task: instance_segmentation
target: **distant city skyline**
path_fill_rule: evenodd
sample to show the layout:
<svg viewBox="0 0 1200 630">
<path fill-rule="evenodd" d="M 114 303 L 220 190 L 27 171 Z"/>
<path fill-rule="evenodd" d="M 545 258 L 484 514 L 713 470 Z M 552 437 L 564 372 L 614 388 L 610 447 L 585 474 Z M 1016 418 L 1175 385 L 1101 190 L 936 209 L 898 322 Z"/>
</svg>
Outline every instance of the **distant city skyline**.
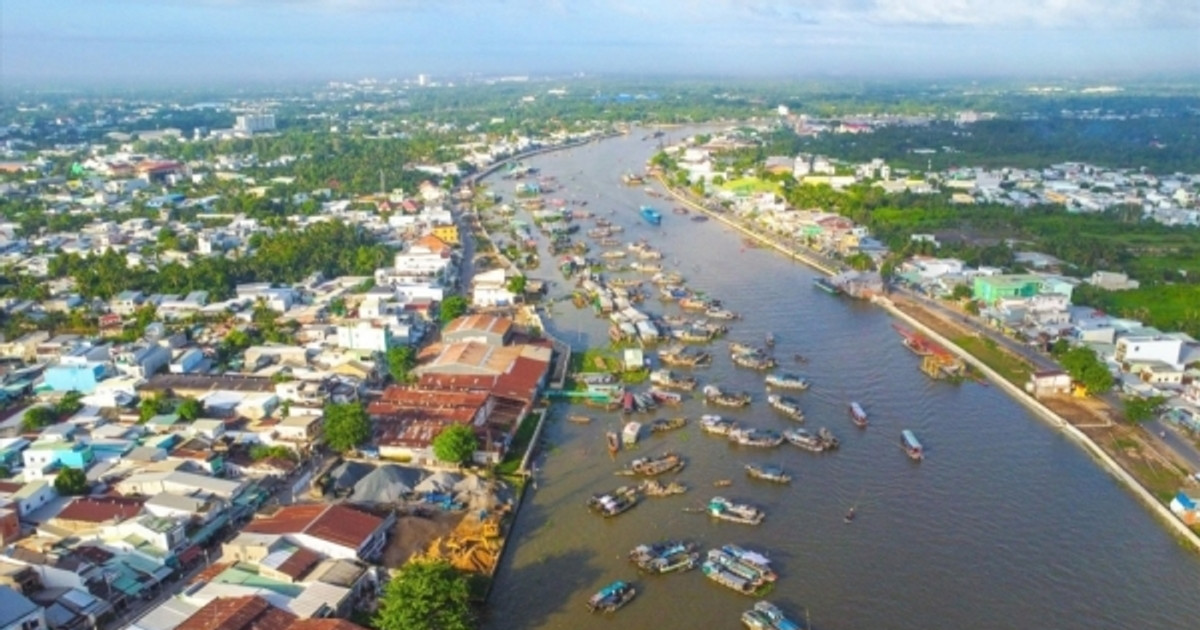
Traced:
<svg viewBox="0 0 1200 630">
<path fill-rule="evenodd" d="M 233 0 L 69 0 L 13 2 L 0 3 L 0 83 L 163 85 L 346 79 L 363 76 L 404 77 L 478 74 L 534 74 L 586 72 L 590 74 L 901 78 L 918 77 L 1136 77 L 1149 75 L 1196 74 L 1200 69 L 1200 3 L 1141 0 L 829 0 L 818 1 L 754 0 Z"/>
</svg>

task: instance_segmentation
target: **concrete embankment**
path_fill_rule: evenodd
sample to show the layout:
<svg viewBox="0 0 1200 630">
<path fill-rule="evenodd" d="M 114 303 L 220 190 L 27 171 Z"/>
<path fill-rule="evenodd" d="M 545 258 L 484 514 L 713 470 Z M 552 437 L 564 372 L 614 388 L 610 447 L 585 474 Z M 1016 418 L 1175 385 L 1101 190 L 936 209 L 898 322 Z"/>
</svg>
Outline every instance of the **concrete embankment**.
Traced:
<svg viewBox="0 0 1200 630">
<path fill-rule="evenodd" d="M 493 164 L 482 171 L 468 176 L 467 181 L 472 184 L 494 173 L 501 168 L 511 163 L 542 154 L 579 147 L 594 142 L 622 135 L 618 132 L 613 132 L 584 140 L 535 149 L 511 156 Z"/>
<path fill-rule="evenodd" d="M 1064 418 L 1024 392 L 968 352 L 926 325 L 898 309 L 887 298 L 879 298 L 874 301 L 893 316 L 920 331 L 961 358 L 1044 421 L 1057 428 L 1073 440 L 1130 491 L 1153 513 L 1166 523 L 1170 530 L 1200 552 L 1200 536 L 1178 518 L 1096 442 Z M 659 177 L 657 179 L 674 198 L 737 231 L 768 245 L 782 254 L 832 276 L 837 272 L 821 262 L 746 228 L 737 222 L 693 202 L 673 189 Z"/>
</svg>

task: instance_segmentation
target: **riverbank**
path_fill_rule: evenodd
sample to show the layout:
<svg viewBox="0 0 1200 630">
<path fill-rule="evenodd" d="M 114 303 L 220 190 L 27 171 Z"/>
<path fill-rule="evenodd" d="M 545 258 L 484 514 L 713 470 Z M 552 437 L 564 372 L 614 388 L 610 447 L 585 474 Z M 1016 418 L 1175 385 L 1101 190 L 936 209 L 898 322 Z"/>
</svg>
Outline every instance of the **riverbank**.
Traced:
<svg viewBox="0 0 1200 630">
<path fill-rule="evenodd" d="M 1176 466 L 1171 457 L 1162 455 L 1144 432 L 1111 421 L 1118 413 L 1101 400 L 1086 406 L 1075 400 L 1038 401 L 983 360 L 954 342 L 940 331 L 947 331 L 947 322 L 920 304 L 910 301 L 904 302 L 907 312 L 888 299 L 878 299 L 877 303 L 895 317 L 916 328 L 961 358 L 1036 415 L 1067 435 L 1107 471 L 1127 488 L 1175 534 L 1196 551 L 1200 552 L 1200 536 L 1169 511 L 1166 503 L 1185 477 L 1187 471 L 1177 470 L 1172 474 L 1171 467 Z M 790 258 L 828 275 L 838 273 L 828 261 L 820 260 L 814 255 L 788 246 L 721 213 L 714 212 L 688 195 L 670 186 L 657 174 L 658 183 L 679 202 Z M 953 325 L 969 335 L 974 331 Z"/>
</svg>

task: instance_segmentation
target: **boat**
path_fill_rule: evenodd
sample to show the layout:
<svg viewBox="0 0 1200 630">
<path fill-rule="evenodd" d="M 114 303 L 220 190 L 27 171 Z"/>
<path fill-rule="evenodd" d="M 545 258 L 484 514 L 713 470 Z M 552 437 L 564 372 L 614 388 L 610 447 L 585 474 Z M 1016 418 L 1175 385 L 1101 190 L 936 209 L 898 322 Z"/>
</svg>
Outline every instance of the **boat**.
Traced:
<svg viewBox="0 0 1200 630">
<path fill-rule="evenodd" d="M 774 347 L 776 340 L 775 336 L 773 332 L 767 332 L 765 336 L 765 341 L 764 339 L 765 345 L 769 348 Z"/>
<path fill-rule="evenodd" d="M 643 177 L 632 173 L 626 173 L 621 178 L 622 183 L 628 186 L 642 185 L 646 182 Z"/>
<path fill-rule="evenodd" d="M 572 415 L 568 417 L 568 421 L 577 424 L 589 424 L 591 421 L 591 417 L 587 416 L 577 415 Z"/>
<path fill-rule="evenodd" d="M 719 308 L 708 308 L 705 312 L 706 316 L 716 319 L 727 320 L 732 320 L 739 319 L 740 315 L 730 310 Z"/>
<path fill-rule="evenodd" d="M 675 373 L 668 369 L 659 369 L 651 372 L 649 379 L 652 384 L 662 387 L 689 391 L 694 390 L 697 385 L 697 381 L 694 377 L 687 375 L 680 375 Z"/>
<path fill-rule="evenodd" d="M 760 509 L 748 504 L 735 503 L 723 497 L 713 497 L 707 507 L 708 513 L 715 518 L 743 524 L 760 525 L 765 518 L 765 513 Z"/>
<path fill-rule="evenodd" d="M 703 390 L 705 403 L 709 403 L 722 406 L 731 407 L 741 407 L 748 406 L 751 402 L 751 397 L 749 393 L 745 392 L 726 392 L 722 390 L 714 384 L 704 386 Z"/>
<path fill-rule="evenodd" d="M 839 287 L 833 284 L 829 279 L 823 277 L 819 277 L 814 280 L 814 286 L 824 291 L 833 295 L 839 295 L 842 291 Z"/>
<path fill-rule="evenodd" d="M 771 448 L 779 446 L 784 440 L 783 435 L 778 432 L 769 429 L 749 428 L 747 429 L 738 429 L 731 432 L 728 437 L 731 442 L 744 446 L 767 448 Z"/>
<path fill-rule="evenodd" d="M 641 428 L 641 424 L 635 421 L 631 421 L 626 423 L 622 431 L 622 440 L 625 446 L 631 446 L 637 443 Z"/>
<path fill-rule="evenodd" d="M 684 346 L 669 347 L 658 351 L 658 357 L 665 364 L 670 366 L 685 367 L 697 367 L 707 365 L 711 363 L 711 355 L 698 349 Z"/>
<path fill-rule="evenodd" d="M 822 452 L 831 448 L 822 437 L 803 428 L 793 428 L 784 431 L 783 436 L 788 442 L 797 447 L 812 452 Z"/>
<path fill-rule="evenodd" d="M 656 387 L 652 387 L 647 391 L 656 403 L 666 405 L 676 406 L 681 405 L 684 399 L 683 395 L 677 392 L 668 391 L 664 389 Z"/>
<path fill-rule="evenodd" d="M 763 464 L 751 463 L 745 465 L 745 469 L 748 476 L 752 478 L 783 484 L 791 483 L 792 477 L 783 468 L 773 464 Z"/>
<path fill-rule="evenodd" d="M 685 310 L 696 310 L 701 311 L 709 309 L 709 302 L 703 298 L 692 295 L 690 296 L 684 297 L 679 300 L 679 307 Z"/>
<path fill-rule="evenodd" d="M 634 586 L 626 582 L 618 580 L 612 583 L 593 595 L 587 602 L 588 612 L 612 613 L 624 606 L 636 596 L 637 591 Z"/>
<path fill-rule="evenodd" d="M 923 448 L 921 444 L 917 439 L 914 433 L 910 430 L 905 429 L 901 433 L 901 444 L 909 457 L 915 461 L 919 461 L 923 459 Z"/>
<path fill-rule="evenodd" d="M 655 574 L 662 574 L 679 571 L 687 571 L 700 566 L 700 555 L 694 544 L 681 541 L 667 541 L 639 545 L 630 552 L 629 559 L 642 571 Z"/>
<path fill-rule="evenodd" d="M 810 387 L 810 382 L 805 378 L 797 374 L 786 372 L 768 374 L 764 379 L 765 385 L 770 388 L 804 391 Z"/>
<path fill-rule="evenodd" d="M 640 497 L 637 489 L 632 486 L 622 486 L 613 491 L 594 495 L 586 502 L 588 508 L 606 518 L 611 518 L 623 513 L 634 507 L 638 502 Z"/>
<path fill-rule="evenodd" d="M 720 479 L 722 480 L 717 480 L 713 482 L 713 487 L 728 487 L 732 485 L 732 480 L 728 479 Z"/>
<path fill-rule="evenodd" d="M 662 220 L 662 216 L 660 212 L 649 206 L 641 206 L 639 211 L 643 219 L 652 225 L 656 226 L 661 225 Z"/>
<path fill-rule="evenodd" d="M 685 207 L 681 206 L 676 206 L 672 208 L 673 213 L 681 215 L 685 215 L 689 214 L 689 210 Z"/>
<path fill-rule="evenodd" d="M 734 558 L 739 563 L 755 570 L 760 580 L 764 582 L 775 582 L 778 576 L 770 567 L 770 559 L 764 554 L 748 550 L 737 545 L 727 544 L 721 547 L 719 551 L 725 555 Z M 709 550 L 710 558 L 714 552 Z"/>
<path fill-rule="evenodd" d="M 742 354 L 766 354 L 762 350 L 753 346 L 735 341 L 729 342 L 730 357 Z"/>
<path fill-rule="evenodd" d="M 840 441 L 832 432 L 832 431 L 825 427 L 821 427 L 818 431 L 818 437 L 825 443 L 825 450 L 834 450 L 840 448 Z"/>
<path fill-rule="evenodd" d="M 687 423 L 687 417 L 675 417 L 668 419 L 662 418 L 654 420 L 651 424 L 651 433 L 660 433 L 683 428 Z"/>
<path fill-rule="evenodd" d="M 620 440 L 619 435 L 615 432 L 610 431 L 606 433 L 607 448 L 611 456 L 620 450 Z"/>
<path fill-rule="evenodd" d="M 850 416 L 855 425 L 861 428 L 865 428 L 868 424 L 868 417 L 863 407 L 857 402 L 851 402 L 849 405 Z"/>
<path fill-rule="evenodd" d="M 655 476 L 682 469 L 686 462 L 677 454 L 665 451 L 662 455 L 637 458 L 632 461 L 627 469 L 619 471 L 614 474 L 630 476 L 636 475 L 645 476 Z"/>
<path fill-rule="evenodd" d="M 706 559 L 701 565 L 702 571 L 707 578 L 734 591 L 747 595 L 753 595 L 766 586 L 765 584 L 756 584 L 739 577 L 727 568 Z"/>
<path fill-rule="evenodd" d="M 726 436 L 738 429 L 738 424 L 735 420 L 728 419 L 718 415 L 710 414 L 701 416 L 700 425 L 702 431 L 712 434 Z"/>
<path fill-rule="evenodd" d="M 684 493 L 689 489 L 686 486 L 676 481 L 672 481 L 665 485 L 655 480 L 647 480 L 640 484 L 639 488 L 646 496 L 657 497 L 662 497 L 671 496 Z"/>
<path fill-rule="evenodd" d="M 734 364 L 741 367 L 758 370 L 768 370 L 774 368 L 777 364 L 773 357 L 757 352 L 734 354 L 731 358 Z"/>
<path fill-rule="evenodd" d="M 600 254 L 601 257 L 607 259 L 618 259 L 623 258 L 627 255 L 624 251 L 618 250 L 610 250 L 612 251 L 607 251 Z"/>
<path fill-rule="evenodd" d="M 770 602 L 764 600 L 756 603 L 753 608 L 744 612 L 741 618 L 744 625 L 752 630 L 800 630 L 801 626 L 797 623 L 787 618 L 779 608 Z"/>
<path fill-rule="evenodd" d="M 854 507 L 851 507 L 848 511 L 844 517 L 844 522 L 848 524 L 854 520 L 856 516 L 856 512 Z"/>
<path fill-rule="evenodd" d="M 804 414 L 801 408 L 799 401 L 791 397 L 775 394 L 769 394 L 767 397 L 768 404 L 782 414 L 791 419 L 800 422 L 804 422 Z"/>
</svg>

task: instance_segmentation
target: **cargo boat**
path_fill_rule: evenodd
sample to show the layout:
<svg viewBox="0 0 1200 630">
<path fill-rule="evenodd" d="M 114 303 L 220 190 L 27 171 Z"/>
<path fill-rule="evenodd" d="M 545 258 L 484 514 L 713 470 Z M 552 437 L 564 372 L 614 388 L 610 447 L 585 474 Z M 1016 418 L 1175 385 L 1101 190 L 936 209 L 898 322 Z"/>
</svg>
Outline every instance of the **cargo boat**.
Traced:
<svg viewBox="0 0 1200 630">
<path fill-rule="evenodd" d="M 715 385 L 711 384 L 703 387 L 704 398 L 704 402 L 727 407 L 741 407 L 748 406 L 751 402 L 751 397 L 749 393 L 745 392 L 725 392 Z"/>
<path fill-rule="evenodd" d="M 686 425 L 688 421 L 686 417 L 674 417 L 669 419 L 661 418 L 654 420 L 651 424 L 651 433 L 661 433 L 677 429 L 682 428 Z"/>
<path fill-rule="evenodd" d="M 641 428 L 641 423 L 634 421 L 629 421 L 624 427 L 622 433 L 622 440 L 625 446 L 631 446 L 637 443 Z"/>
<path fill-rule="evenodd" d="M 767 399 L 768 403 L 776 410 L 787 417 L 798 422 L 803 422 L 805 417 L 800 405 L 799 401 L 791 397 L 774 394 L 768 394 Z"/>
<path fill-rule="evenodd" d="M 782 444 L 784 436 L 778 432 L 769 429 L 750 428 L 746 429 L 739 429 L 731 431 L 728 436 L 730 441 L 743 446 L 766 448 L 773 448 Z"/>
<path fill-rule="evenodd" d="M 753 608 L 744 612 L 741 618 L 744 625 L 751 630 L 800 630 L 801 626 L 797 623 L 787 618 L 779 608 L 766 600 L 757 602 Z"/>
<path fill-rule="evenodd" d="M 779 389 L 785 389 L 801 391 L 808 389 L 811 383 L 803 377 L 792 373 L 783 372 L 768 375 L 764 378 L 764 382 L 767 387 Z"/>
<path fill-rule="evenodd" d="M 634 459 L 630 464 L 628 468 L 617 472 L 614 474 L 630 476 L 638 475 L 643 476 L 655 476 L 682 469 L 686 462 L 676 453 L 666 452 L 661 455 Z"/>
<path fill-rule="evenodd" d="M 832 283 L 829 279 L 823 277 L 819 277 L 814 280 L 814 286 L 830 294 L 835 295 L 842 293 L 841 289 Z"/>
<path fill-rule="evenodd" d="M 629 559 L 642 571 L 655 574 L 663 574 L 694 569 L 700 565 L 700 555 L 694 544 L 680 541 L 664 541 L 657 543 L 639 545 L 630 552 Z"/>
<path fill-rule="evenodd" d="M 919 461 L 923 459 L 923 448 L 921 444 L 917 439 L 914 433 L 910 430 L 905 429 L 901 433 L 901 444 L 909 457 L 915 461 Z"/>
<path fill-rule="evenodd" d="M 715 518 L 732 522 L 751 525 L 760 525 L 765 518 L 765 512 L 751 505 L 735 503 L 723 497 L 713 497 L 707 507 L 708 513 Z"/>
<path fill-rule="evenodd" d="M 815 434 L 803 428 L 794 428 L 784 431 L 783 436 L 788 442 L 797 447 L 812 452 L 822 452 L 836 447 L 827 442 L 820 434 Z"/>
<path fill-rule="evenodd" d="M 621 608 L 635 597 L 637 592 L 635 586 L 623 581 L 616 581 L 609 585 L 592 596 L 587 603 L 588 612 L 612 613 Z"/>
<path fill-rule="evenodd" d="M 718 415 L 711 414 L 701 416 L 700 424 L 702 431 L 715 435 L 726 436 L 738 429 L 738 423 L 731 419 L 724 418 Z"/>
<path fill-rule="evenodd" d="M 791 482 L 792 476 L 781 467 L 773 464 L 763 464 L 752 463 L 744 465 L 747 475 L 753 478 L 775 483 L 786 484 Z"/>
<path fill-rule="evenodd" d="M 649 379 L 652 384 L 662 387 L 687 391 L 694 390 L 697 385 L 697 381 L 694 377 L 687 375 L 680 375 L 675 373 L 668 369 L 659 369 L 651 372 Z"/>
<path fill-rule="evenodd" d="M 593 495 L 587 502 L 587 507 L 598 514 L 606 518 L 611 518 L 623 513 L 636 506 L 640 498 L 637 489 L 632 486 L 622 486 L 611 492 Z"/>
<path fill-rule="evenodd" d="M 641 206 L 639 211 L 643 219 L 652 225 L 658 226 L 661 225 L 662 220 L 662 216 L 660 212 L 649 206 Z"/>
<path fill-rule="evenodd" d="M 865 428 L 868 424 L 868 417 L 863 407 L 857 402 L 851 402 L 849 405 L 849 410 L 851 418 L 855 425 L 861 428 Z"/>
</svg>

